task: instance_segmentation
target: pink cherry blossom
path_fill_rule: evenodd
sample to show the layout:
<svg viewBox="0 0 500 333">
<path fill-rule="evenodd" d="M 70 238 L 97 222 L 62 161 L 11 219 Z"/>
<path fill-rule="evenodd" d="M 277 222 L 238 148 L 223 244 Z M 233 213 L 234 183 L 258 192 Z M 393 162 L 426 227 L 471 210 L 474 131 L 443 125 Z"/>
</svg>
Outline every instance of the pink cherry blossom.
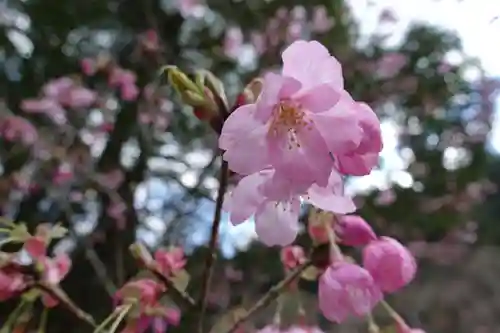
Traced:
<svg viewBox="0 0 500 333">
<path fill-rule="evenodd" d="M 356 148 L 345 154 L 337 155 L 338 168 L 341 173 L 358 176 L 368 175 L 371 171 L 378 163 L 379 159 L 379 155 L 382 150 L 383 146 L 380 123 L 376 115 L 370 107 L 364 103 L 356 103 L 356 107 L 357 111 L 356 116 L 359 121 L 359 125 L 362 129 L 362 138 L 359 144 Z"/>
<path fill-rule="evenodd" d="M 361 141 L 362 131 L 355 116 L 355 102 L 343 89 L 343 80 L 340 63 L 330 55 L 327 49 L 318 42 L 296 41 L 282 53 L 283 65 L 282 74 L 269 73 L 264 76 L 262 91 L 255 103 L 242 106 L 235 110 L 224 124 L 219 141 L 219 147 L 225 151 L 223 157 L 229 164 L 230 169 L 237 173 L 248 175 L 259 171 L 271 165 L 281 177 L 287 178 L 299 186 L 309 186 L 314 183 L 325 187 L 333 167 L 333 161 L 330 154 L 341 155 L 349 152 L 357 147 Z M 334 107 L 341 99 L 341 107 Z"/>
<path fill-rule="evenodd" d="M 7 141 L 11 142 L 18 141 L 26 145 L 31 145 L 35 143 L 38 138 L 38 133 L 36 128 L 27 120 L 22 117 L 16 116 L 9 116 L 3 119 L 0 119 L 0 137 Z"/>
<path fill-rule="evenodd" d="M 361 217 L 357 215 L 347 215 L 340 218 L 335 226 L 335 230 L 339 236 L 342 243 L 349 246 L 363 246 L 376 239 L 377 237 L 370 225 Z"/>
<path fill-rule="evenodd" d="M 347 319 L 349 315 L 354 315 L 361 316 L 369 314 L 374 307 L 382 298 L 382 294 L 369 272 L 360 266 L 346 262 L 337 262 L 329 266 L 319 279 L 319 289 L 318 293 L 320 309 L 325 317 L 330 320 L 339 323 Z"/>
<path fill-rule="evenodd" d="M 287 246 L 282 249 L 280 254 L 281 258 L 281 261 L 285 268 L 289 269 L 293 269 L 298 266 L 304 262 L 306 258 L 304 250 L 301 246 Z"/>
<path fill-rule="evenodd" d="M 372 242 L 363 249 L 363 266 L 370 272 L 378 286 L 385 292 L 392 293 L 408 284 L 414 277 L 416 273 L 417 267 L 416 261 L 410 251 L 395 239 L 388 237 L 383 237 Z"/>
<path fill-rule="evenodd" d="M 299 226 L 298 220 L 300 209 L 301 196 L 290 191 L 290 184 L 283 182 L 274 177 L 275 173 L 273 169 L 267 169 L 242 178 L 232 193 L 226 196 L 223 209 L 229 212 L 231 222 L 236 225 L 244 222 L 254 215 L 255 223 L 255 230 L 260 241 L 269 246 L 277 245 L 284 246 L 293 242 L 298 232 Z M 305 192 L 303 198 L 321 209 L 344 214 L 355 210 L 355 206 L 351 199 L 343 195 L 338 189 L 341 182 L 340 176 L 334 170 L 329 178 L 329 183 L 324 187 L 313 185 Z"/>
<path fill-rule="evenodd" d="M 186 264 L 186 260 L 184 256 L 184 252 L 181 248 L 177 247 L 169 250 L 162 249 L 158 249 L 155 253 L 154 258 L 158 266 L 160 271 L 166 276 L 171 276 L 180 270 L 183 269 Z"/>
</svg>

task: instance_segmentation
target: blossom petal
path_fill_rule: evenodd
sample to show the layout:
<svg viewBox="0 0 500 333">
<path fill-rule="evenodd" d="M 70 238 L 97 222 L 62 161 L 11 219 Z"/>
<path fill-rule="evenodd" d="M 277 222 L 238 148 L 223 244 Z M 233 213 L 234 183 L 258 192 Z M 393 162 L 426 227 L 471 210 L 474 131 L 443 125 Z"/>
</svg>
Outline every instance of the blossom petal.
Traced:
<svg viewBox="0 0 500 333">
<path fill-rule="evenodd" d="M 256 214 L 255 221 L 255 230 L 260 241 L 269 246 L 285 246 L 291 244 L 295 239 L 298 233 L 299 227 L 298 220 L 300 208 L 300 202 L 296 197 L 289 202 L 277 203 L 270 201 L 263 205 Z"/>
<path fill-rule="evenodd" d="M 308 191 L 307 198 L 310 203 L 321 209 L 340 214 L 347 214 L 355 211 L 356 207 L 352 199 L 343 194 L 343 181 L 340 175 L 335 170 L 330 174 L 328 185 L 323 187 L 313 184 Z"/>
<path fill-rule="evenodd" d="M 304 90 L 323 83 L 332 83 L 339 89 L 343 89 L 343 80 L 341 64 L 336 60 L 322 44 L 316 41 L 301 41 L 293 42 L 282 54 L 283 66 L 283 75 L 293 77 L 302 83 Z"/>
<path fill-rule="evenodd" d="M 232 192 L 230 199 L 230 220 L 232 224 L 237 225 L 249 219 L 256 211 L 265 199 L 259 191 L 260 185 L 273 175 L 272 173 L 266 172 L 259 172 L 245 177 L 241 179 L 236 187 Z"/>
<path fill-rule="evenodd" d="M 354 102 L 350 96 L 344 94 L 336 105 L 328 111 L 325 112 L 310 114 L 315 126 L 321 134 L 326 143 L 331 153 L 335 155 L 347 153 L 356 149 L 360 143 L 362 138 L 362 130 L 355 112 L 355 106 Z"/>
</svg>

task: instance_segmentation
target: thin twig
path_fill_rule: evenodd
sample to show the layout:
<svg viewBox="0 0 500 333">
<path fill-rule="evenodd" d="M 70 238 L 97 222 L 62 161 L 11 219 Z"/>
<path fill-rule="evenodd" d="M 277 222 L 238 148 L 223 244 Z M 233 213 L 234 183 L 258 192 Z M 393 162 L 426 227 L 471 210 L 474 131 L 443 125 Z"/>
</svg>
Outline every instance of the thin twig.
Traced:
<svg viewBox="0 0 500 333">
<path fill-rule="evenodd" d="M 236 319 L 236 320 L 231 327 L 226 333 L 230 333 L 237 329 L 240 325 L 247 321 L 247 320 L 261 309 L 262 309 L 270 304 L 280 296 L 281 292 L 295 280 L 303 272 L 310 266 L 312 265 L 312 261 L 313 260 L 309 259 L 299 266 L 293 271 L 284 279 L 280 282 L 274 286 L 263 296 L 242 316 Z"/>
<path fill-rule="evenodd" d="M 217 258 L 217 245 L 219 228 L 221 220 L 223 200 L 227 189 L 228 183 L 229 171 L 227 162 L 223 160 L 220 172 L 219 181 L 219 187 L 217 195 L 214 215 L 209 244 L 209 253 L 206 259 L 205 269 L 202 281 L 202 293 L 200 299 L 200 312 L 199 329 L 201 333 L 203 329 L 203 320 L 207 305 L 207 297 L 211 282 L 215 262 Z"/>
<path fill-rule="evenodd" d="M 36 282 L 35 286 L 54 297 L 71 312 L 80 319 L 95 328 L 98 326 L 92 316 L 83 310 L 77 305 L 61 290 L 55 289 L 41 282 Z"/>
<path fill-rule="evenodd" d="M 184 291 L 179 289 L 171 280 L 160 272 L 158 270 L 153 264 L 146 264 L 145 268 L 153 274 L 159 280 L 167 287 L 167 292 L 170 292 L 172 298 L 176 303 L 185 305 L 187 307 L 194 307 L 196 304 L 192 297 Z"/>
</svg>

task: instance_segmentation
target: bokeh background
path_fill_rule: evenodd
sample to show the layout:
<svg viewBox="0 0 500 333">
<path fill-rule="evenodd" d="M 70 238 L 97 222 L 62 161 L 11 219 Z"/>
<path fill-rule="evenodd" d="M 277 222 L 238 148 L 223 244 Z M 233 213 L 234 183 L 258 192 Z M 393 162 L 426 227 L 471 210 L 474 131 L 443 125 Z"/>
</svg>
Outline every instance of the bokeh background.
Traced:
<svg viewBox="0 0 500 333">
<path fill-rule="evenodd" d="M 500 130 L 495 110 L 500 71 L 498 39 L 500 4 L 487 0 L 440 1 L 422 0 L 391 1 L 339 0 L 0 0 L 0 208 L 3 217 L 26 223 L 31 232 L 41 222 L 62 222 L 69 230 L 69 236 L 54 244 L 52 251 L 70 253 L 74 266 L 62 285 L 74 301 L 100 320 L 111 312 L 113 291 L 138 272 L 127 246 L 137 239 L 154 248 L 171 245 L 184 246 L 189 254 L 190 292 L 198 295 L 218 182 L 216 176 L 219 165 L 215 136 L 209 127 L 194 116 L 190 107 L 183 107 L 171 89 L 157 76 L 160 66 L 173 63 L 189 73 L 201 67 L 213 71 L 224 83 L 231 102 L 251 79 L 279 65 L 281 50 L 296 39 L 318 39 L 342 62 L 347 87 L 354 97 L 370 104 L 381 118 L 385 145 L 379 167 L 369 176 L 347 179 L 346 189 L 355 196 L 359 212 L 377 231 L 403 240 L 419 259 L 420 269 L 414 284 L 389 299 L 411 325 L 436 333 L 500 333 L 500 223 L 500 196 L 497 189 L 500 182 Z M 210 296 L 209 314 L 214 319 L 240 303 L 249 304 L 283 276 L 277 248 L 268 249 L 254 241 L 252 220 L 234 228 L 225 215 L 220 232 L 220 258 Z M 367 328 L 355 321 L 341 327 L 326 325 L 316 312 L 314 290 L 306 287 L 299 295 L 310 311 L 309 320 L 332 332 L 365 332 Z M 71 313 L 59 308 L 50 312 L 48 332 L 89 332 Z M 71 79 L 73 92 L 60 96 L 53 91 Z M 253 324 L 259 328 L 273 315 L 268 308 Z M 1 304 L 2 318 L 12 311 L 15 301 Z M 169 331 L 188 332 L 182 325 Z M 308 244 L 305 234 L 297 242 Z"/>
</svg>

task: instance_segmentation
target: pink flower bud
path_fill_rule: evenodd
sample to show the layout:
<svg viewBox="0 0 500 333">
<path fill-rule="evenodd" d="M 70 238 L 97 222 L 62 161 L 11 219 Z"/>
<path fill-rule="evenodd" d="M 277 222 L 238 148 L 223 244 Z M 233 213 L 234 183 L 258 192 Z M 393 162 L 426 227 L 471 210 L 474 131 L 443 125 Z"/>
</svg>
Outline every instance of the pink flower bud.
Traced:
<svg viewBox="0 0 500 333">
<path fill-rule="evenodd" d="M 417 267 L 416 261 L 410 251 L 395 239 L 388 237 L 381 237 L 380 239 L 372 242 L 363 249 L 363 265 L 371 274 L 373 278 L 382 291 L 389 293 L 394 292 L 408 284 L 414 277 L 416 273 Z"/>
<path fill-rule="evenodd" d="M 293 269 L 304 262 L 306 258 L 305 255 L 303 248 L 299 246 L 287 246 L 282 249 L 280 255 L 281 253 L 281 261 L 286 269 Z"/>
<path fill-rule="evenodd" d="M 319 280 L 319 290 L 318 294 L 319 300 L 319 307 L 325 317 L 330 320 L 339 323 L 345 320 L 349 315 L 353 314 L 359 316 L 367 315 L 382 298 L 382 294 L 369 272 L 358 265 L 346 262 L 337 262 L 328 267 Z"/>
<path fill-rule="evenodd" d="M 367 244 L 372 241 L 376 240 L 377 237 L 370 225 L 361 217 L 357 215 L 346 215 L 339 219 L 338 223 L 335 227 L 337 233 L 342 243 L 349 246 L 363 246 Z"/>
</svg>

